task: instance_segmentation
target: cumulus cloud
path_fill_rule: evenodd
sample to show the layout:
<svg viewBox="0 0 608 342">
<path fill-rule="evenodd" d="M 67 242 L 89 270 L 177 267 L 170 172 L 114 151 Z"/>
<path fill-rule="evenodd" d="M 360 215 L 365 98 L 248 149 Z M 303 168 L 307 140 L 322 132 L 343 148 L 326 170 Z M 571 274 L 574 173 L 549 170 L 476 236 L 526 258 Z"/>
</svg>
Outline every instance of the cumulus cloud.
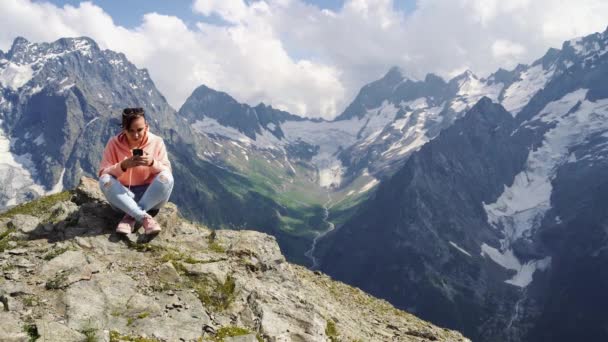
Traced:
<svg viewBox="0 0 608 342">
<path fill-rule="evenodd" d="M 31 41 L 40 42 L 52 41 L 62 37 L 88 36 L 96 40 L 100 47 L 122 52 L 139 67 L 148 68 L 153 80 L 172 106 L 178 109 L 197 86 L 203 84 L 228 93 L 240 101 L 255 105 L 261 102 L 301 115 L 330 116 L 337 112 L 344 96 L 345 90 L 339 79 L 339 70 L 327 64 L 303 58 L 293 59 L 289 54 L 267 19 L 271 9 L 263 2 L 227 6 L 222 2 L 206 1 L 207 8 L 194 3 L 193 9 L 205 13 L 219 15 L 233 25 L 212 25 L 201 22 L 191 29 L 180 18 L 154 13 L 145 14 L 136 28 L 128 29 L 115 24 L 110 16 L 92 2 L 83 2 L 76 7 L 68 5 L 61 8 L 48 3 L 32 2 L 28 0 L 7 0 L 0 2 L 0 19 L 6 26 L 0 32 L 0 49 L 7 50 L 16 36 L 23 36 Z"/>
<path fill-rule="evenodd" d="M 248 17 L 249 7 L 244 2 L 243 0 L 234 0 L 230 1 L 220 0 L 196 0 L 193 5 L 193 9 L 197 12 L 207 16 L 209 16 L 216 13 L 226 20 L 232 23 L 237 23 Z"/>
<path fill-rule="evenodd" d="M 198 85 L 204 84 L 230 94 L 238 100 L 253 105 L 263 102 L 297 114 L 330 118 L 338 114 L 349 103 L 364 84 L 380 77 L 393 65 L 400 66 L 411 78 L 423 78 L 429 71 L 448 78 L 467 68 L 483 77 L 501 67 L 510 69 L 518 63 L 529 63 L 542 56 L 549 47 L 560 47 L 563 41 L 605 29 L 608 22 L 608 2 L 601 0 L 564 1 L 560 0 L 417 0 L 415 10 L 408 12 L 396 9 L 394 0 L 346 0 L 341 8 L 333 11 L 299 0 L 194 0 L 191 9 L 201 16 L 201 22 L 190 28 L 181 19 L 157 13 L 146 14 L 136 28 L 128 29 L 115 24 L 110 16 L 94 3 L 84 2 L 76 7 L 67 5 L 63 7 L 27 0 L 2 0 L 0 4 L 0 20 L 4 23 L 0 35 L 0 48 L 7 49 L 16 36 L 21 35 L 33 41 L 50 41 L 66 36 L 90 36 L 103 47 L 122 52 L 139 67 L 147 67 L 160 90 L 177 109 Z M 208 17 L 220 18 L 224 22 L 212 24 Z"/>
<path fill-rule="evenodd" d="M 526 50 L 525 47 L 520 44 L 515 43 L 508 40 L 501 40 L 503 39 L 495 41 L 492 45 L 492 53 L 494 57 L 498 59 L 505 58 L 511 58 L 516 59 L 525 53 Z"/>
</svg>

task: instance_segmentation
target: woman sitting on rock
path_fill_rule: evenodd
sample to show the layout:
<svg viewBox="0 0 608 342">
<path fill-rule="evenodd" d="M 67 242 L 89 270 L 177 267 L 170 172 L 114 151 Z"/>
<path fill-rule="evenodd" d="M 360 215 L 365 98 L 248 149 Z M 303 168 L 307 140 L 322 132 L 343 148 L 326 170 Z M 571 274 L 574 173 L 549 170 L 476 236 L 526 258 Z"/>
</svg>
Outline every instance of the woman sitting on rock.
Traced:
<svg viewBox="0 0 608 342">
<path fill-rule="evenodd" d="M 143 108 L 125 108 L 122 115 L 122 131 L 110 139 L 105 148 L 99 171 L 100 178 L 99 183 L 100 187 L 111 206 L 126 213 L 116 228 L 117 233 L 128 234 L 132 232 L 136 221 L 142 223 L 146 234 L 158 233 L 162 228 L 147 211 L 159 209 L 168 201 L 173 187 L 173 179 L 171 171 L 171 167 L 162 138 L 149 132 Z"/>
</svg>

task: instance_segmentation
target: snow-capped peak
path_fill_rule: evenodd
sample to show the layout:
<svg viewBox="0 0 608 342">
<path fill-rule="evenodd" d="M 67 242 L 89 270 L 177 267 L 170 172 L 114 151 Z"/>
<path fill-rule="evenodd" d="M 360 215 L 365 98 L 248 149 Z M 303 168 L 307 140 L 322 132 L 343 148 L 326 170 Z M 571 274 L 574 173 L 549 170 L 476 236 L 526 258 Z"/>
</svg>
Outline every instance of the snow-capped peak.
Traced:
<svg viewBox="0 0 608 342">
<path fill-rule="evenodd" d="M 23 37 L 17 37 L 8 53 L 0 61 L 0 85 L 16 90 L 26 85 L 43 67 L 47 62 L 73 53 L 88 59 L 90 61 L 93 57 L 95 53 L 99 53 L 100 51 L 96 43 L 91 39 L 86 37 L 72 38 L 63 38 L 51 43 L 31 43 Z"/>
<path fill-rule="evenodd" d="M 608 31 L 592 34 L 584 37 L 580 37 L 564 42 L 563 47 L 564 51 L 572 50 L 576 56 L 586 61 L 591 60 L 591 61 L 602 56 L 608 52 Z"/>
</svg>

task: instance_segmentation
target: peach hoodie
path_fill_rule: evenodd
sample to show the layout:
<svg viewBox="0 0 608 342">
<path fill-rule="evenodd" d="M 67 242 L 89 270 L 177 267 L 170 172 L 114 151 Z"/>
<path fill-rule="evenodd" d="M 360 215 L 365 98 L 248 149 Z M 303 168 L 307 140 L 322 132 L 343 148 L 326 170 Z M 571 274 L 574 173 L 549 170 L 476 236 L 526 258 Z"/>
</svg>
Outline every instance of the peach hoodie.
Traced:
<svg viewBox="0 0 608 342">
<path fill-rule="evenodd" d="M 162 138 L 148 131 L 143 138 L 142 145 L 139 147 L 152 156 L 154 160 L 152 166 L 139 166 L 127 169 L 127 171 L 123 171 L 119 163 L 132 156 L 132 152 L 128 145 L 127 138 L 124 132 L 112 137 L 108 142 L 105 148 L 98 175 L 109 174 L 116 177 L 124 186 L 133 186 L 146 184 L 150 184 L 153 180 L 155 175 L 166 170 L 171 171 L 171 165 L 169 161 L 164 142 Z"/>
</svg>

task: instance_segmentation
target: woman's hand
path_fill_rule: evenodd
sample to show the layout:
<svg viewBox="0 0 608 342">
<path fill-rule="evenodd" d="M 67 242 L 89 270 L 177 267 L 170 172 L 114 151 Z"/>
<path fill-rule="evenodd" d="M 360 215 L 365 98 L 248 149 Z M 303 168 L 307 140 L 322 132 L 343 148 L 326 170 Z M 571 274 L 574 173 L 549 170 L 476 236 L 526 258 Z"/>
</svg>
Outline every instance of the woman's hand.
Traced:
<svg viewBox="0 0 608 342">
<path fill-rule="evenodd" d="M 130 168 L 137 166 L 136 161 L 133 159 L 137 157 L 138 156 L 132 156 L 132 157 L 125 159 L 120 163 L 120 166 L 123 171 L 123 172 Z"/>
<path fill-rule="evenodd" d="M 146 152 L 145 151 L 143 156 L 133 156 L 139 159 L 135 160 L 138 162 L 137 166 L 151 166 L 151 165 L 153 162 L 153 158 Z"/>
<path fill-rule="evenodd" d="M 138 166 L 150 166 L 153 162 L 153 158 L 147 153 L 146 153 L 142 156 L 133 156 L 129 158 L 123 160 L 120 165 L 123 170 L 124 171 L 125 171 L 130 168 Z"/>
</svg>

